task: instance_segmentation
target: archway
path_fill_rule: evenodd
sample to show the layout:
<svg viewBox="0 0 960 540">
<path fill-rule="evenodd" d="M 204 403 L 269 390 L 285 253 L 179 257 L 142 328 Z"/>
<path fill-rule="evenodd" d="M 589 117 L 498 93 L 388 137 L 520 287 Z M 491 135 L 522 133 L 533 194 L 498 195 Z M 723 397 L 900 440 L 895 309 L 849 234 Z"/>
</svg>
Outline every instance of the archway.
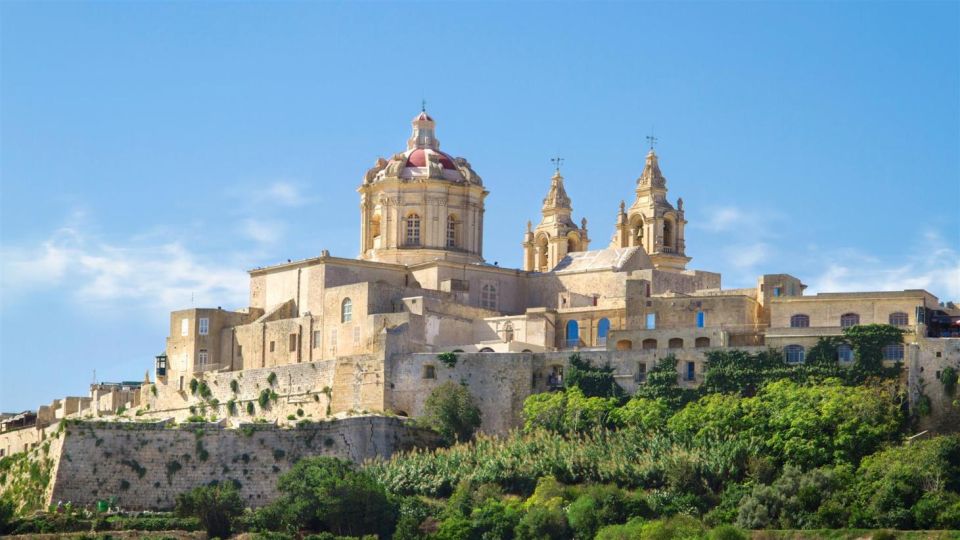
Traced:
<svg viewBox="0 0 960 540">
<path fill-rule="evenodd" d="M 536 265 L 535 270 L 539 272 L 545 272 L 549 270 L 548 265 L 548 247 L 549 239 L 544 233 L 537 237 L 535 244 L 536 246 Z"/>
<path fill-rule="evenodd" d="M 632 350 L 632 340 L 619 340 L 616 344 L 616 350 L 621 351 L 628 350 Z"/>
<path fill-rule="evenodd" d="M 598 346 L 605 346 L 609 332 L 610 328 L 610 323 L 609 319 L 605 318 L 601 318 L 598 324 L 597 328 Z"/>
<path fill-rule="evenodd" d="M 576 320 L 569 320 L 566 325 L 566 347 L 575 347 L 579 345 L 579 326 Z"/>
<path fill-rule="evenodd" d="M 656 349 L 658 344 L 656 339 L 649 338 L 643 340 L 642 345 L 642 350 L 652 350 Z"/>
</svg>

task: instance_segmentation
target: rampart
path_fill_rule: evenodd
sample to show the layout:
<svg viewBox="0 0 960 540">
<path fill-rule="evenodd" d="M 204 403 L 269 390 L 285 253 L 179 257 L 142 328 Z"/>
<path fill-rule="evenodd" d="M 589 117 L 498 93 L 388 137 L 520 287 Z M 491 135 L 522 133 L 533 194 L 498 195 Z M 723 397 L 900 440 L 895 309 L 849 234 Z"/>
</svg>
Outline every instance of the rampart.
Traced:
<svg viewBox="0 0 960 540">
<path fill-rule="evenodd" d="M 123 422 L 71 422 L 23 457 L 27 466 L 8 470 L 0 480 L 0 488 L 15 490 L 14 499 L 23 493 L 32 469 L 46 473 L 49 485 L 30 487 L 32 501 L 19 501 L 34 508 L 61 501 L 85 506 L 114 496 L 118 505 L 125 509 L 167 509 L 173 507 L 178 494 L 209 482 L 235 480 L 239 485 L 242 498 L 251 507 L 261 506 L 276 498 L 276 480 L 302 457 L 327 455 L 359 462 L 378 456 L 387 457 L 400 450 L 436 444 L 436 436 L 430 432 L 412 427 L 401 419 L 381 416 L 360 416 L 334 421 L 310 423 L 286 429 L 269 424 L 244 424 L 238 429 L 225 429 L 219 424 L 182 424 L 172 429 L 165 422 L 147 423 Z"/>
</svg>

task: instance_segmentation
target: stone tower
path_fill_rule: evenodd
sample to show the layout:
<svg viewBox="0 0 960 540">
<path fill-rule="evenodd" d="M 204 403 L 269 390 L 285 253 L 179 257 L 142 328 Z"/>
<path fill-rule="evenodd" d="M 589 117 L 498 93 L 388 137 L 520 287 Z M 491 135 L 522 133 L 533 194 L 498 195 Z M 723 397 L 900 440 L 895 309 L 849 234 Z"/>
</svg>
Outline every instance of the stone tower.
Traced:
<svg viewBox="0 0 960 540">
<path fill-rule="evenodd" d="M 483 262 L 482 256 L 484 199 L 488 193 L 466 159 L 453 157 L 441 151 L 435 132 L 436 122 L 424 110 L 412 120 L 413 130 L 405 151 L 389 159 L 379 158 L 374 167 L 368 170 L 359 189 L 361 217 L 361 259 L 411 265 L 438 259 L 469 263 Z"/>
<path fill-rule="evenodd" d="M 524 256 L 524 271 L 548 272 L 553 268 L 570 252 L 587 251 L 589 243 L 586 219 L 582 220 L 581 227 L 577 227 L 572 218 L 572 210 L 571 201 L 565 190 L 559 168 L 557 168 L 551 180 L 551 186 L 543 202 L 541 222 L 534 229 L 529 221 L 523 242 Z"/>
<path fill-rule="evenodd" d="M 667 190 L 666 181 L 660 170 L 656 153 L 651 148 L 646 157 L 646 162 L 642 173 L 636 182 L 636 199 L 629 209 L 625 208 L 625 203 L 621 201 L 615 233 L 610 247 L 626 247 L 639 246 L 644 248 L 656 268 L 683 270 L 691 258 L 685 256 L 684 227 L 685 223 L 682 198 L 678 200 L 676 209 L 666 199 Z"/>
</svg>

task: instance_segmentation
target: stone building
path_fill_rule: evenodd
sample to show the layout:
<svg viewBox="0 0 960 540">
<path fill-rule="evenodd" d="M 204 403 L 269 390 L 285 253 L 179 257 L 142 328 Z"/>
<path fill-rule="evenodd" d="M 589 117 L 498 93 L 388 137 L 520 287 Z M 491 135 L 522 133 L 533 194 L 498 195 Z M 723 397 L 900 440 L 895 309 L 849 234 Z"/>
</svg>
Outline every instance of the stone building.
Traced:
<svg viewBox="0 0 960 540">
<path fill-rule="evenodd" d="M 701 382 L 706 352 L 717 348 L 782 349 L 787 362 L 800 362 L 820 337 L 840 335 L 846 325 L 888 323 L 906 330 L 905 344 L 884 350 L 886 360 L 904 362 L 912 385 L 932 393 L 943 368 L 960 366 L 960 311 L 923 290 L 806 294 L 799 278 L 779 273 L 760 275 L 754 287 L 724 290 L 719 273 L 686 268 L 684 200 L 669 201 L 667 181 L 652 147 L 637 180 L 632 204 L 614 207 L 610 244 L 593 249 L 585 217 L 577 221 L 559 167 L 552 176 L 537 224 L 518 232 L 524 268 L 511 270 L 483 261 L 485 184 L 466 159 L 441 152 L 434 119 L 423 110 L 415 118 L 405 151 L 376 161 L 360 182 L 359 258 L 340 258 L 324 252 L 317 257 L 250 270 L 250 300 L 244 309 L 194 308 L 172 312 L 165 352 L 157 356 L 153 384 L 144 384 L 136 397 L 95 392 L 91 400 L 58 407 L 59 414 L 100 416 L 124 402 L 143 418 L 186 418 L 200 413 L 230 418 L 233 423 L 262 417 L 284 423 L 366 413 L 419 414 L 430 389 L 447 379 L 466 383 L 480 403 L 486 431 L 503 432 L 517 424 L 524 397 L 558 384 L 571 351 L 614 368 L 617 379 L 629 392 L 644 381 L 646 372 L 667 354 L 678 357 L 678 379 L 687 386 Z M 438 362 L 437 353 L 458 352 L 456 366 Z M 851 361 L 850 350 L 840 349 L 839 363 Z"/>
</svg>

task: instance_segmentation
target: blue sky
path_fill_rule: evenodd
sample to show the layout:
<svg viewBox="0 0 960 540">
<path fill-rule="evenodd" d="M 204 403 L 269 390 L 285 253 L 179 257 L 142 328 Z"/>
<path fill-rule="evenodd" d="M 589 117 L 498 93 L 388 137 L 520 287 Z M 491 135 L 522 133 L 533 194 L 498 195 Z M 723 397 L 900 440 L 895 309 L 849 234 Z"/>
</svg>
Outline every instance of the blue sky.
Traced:
<svg viewBox="0 0 960 540">
<path fill-rule="evenodd" d="M 944 299 L 960 299 L 960 11 L 956 2 L 678 3 L 293 3 L 3 2 L 0 13 L 0 410 L 24 410 L 64 395 L 84 395 L 95 369 L 99 380 L 141 379 L 168 335 L 168 311 L 191 306 L 241 307 L 247 302 L 245 269 L 319 254 L 358 255 L 358 183 L 376 158 L 402 150 L 421 99 L 426 98 L 444 150 L 468 158 L 488 186 L 485 257 L 502 265 L 519 266 L 525 221 L 536 218 L 552 172 L 550 158 L 559 154 L 577 218 L 587 216 L 595 248 L 607 244 L 619 200 L 630 199 L 643 162 L 646 135 L 654 130 L 671 200 L 684 197 L 691 267 L 724 273 L 724 287 L 752 286 L 760 273 L 791 272 L 817 291 L 925 288 Z"/>
</svg>

